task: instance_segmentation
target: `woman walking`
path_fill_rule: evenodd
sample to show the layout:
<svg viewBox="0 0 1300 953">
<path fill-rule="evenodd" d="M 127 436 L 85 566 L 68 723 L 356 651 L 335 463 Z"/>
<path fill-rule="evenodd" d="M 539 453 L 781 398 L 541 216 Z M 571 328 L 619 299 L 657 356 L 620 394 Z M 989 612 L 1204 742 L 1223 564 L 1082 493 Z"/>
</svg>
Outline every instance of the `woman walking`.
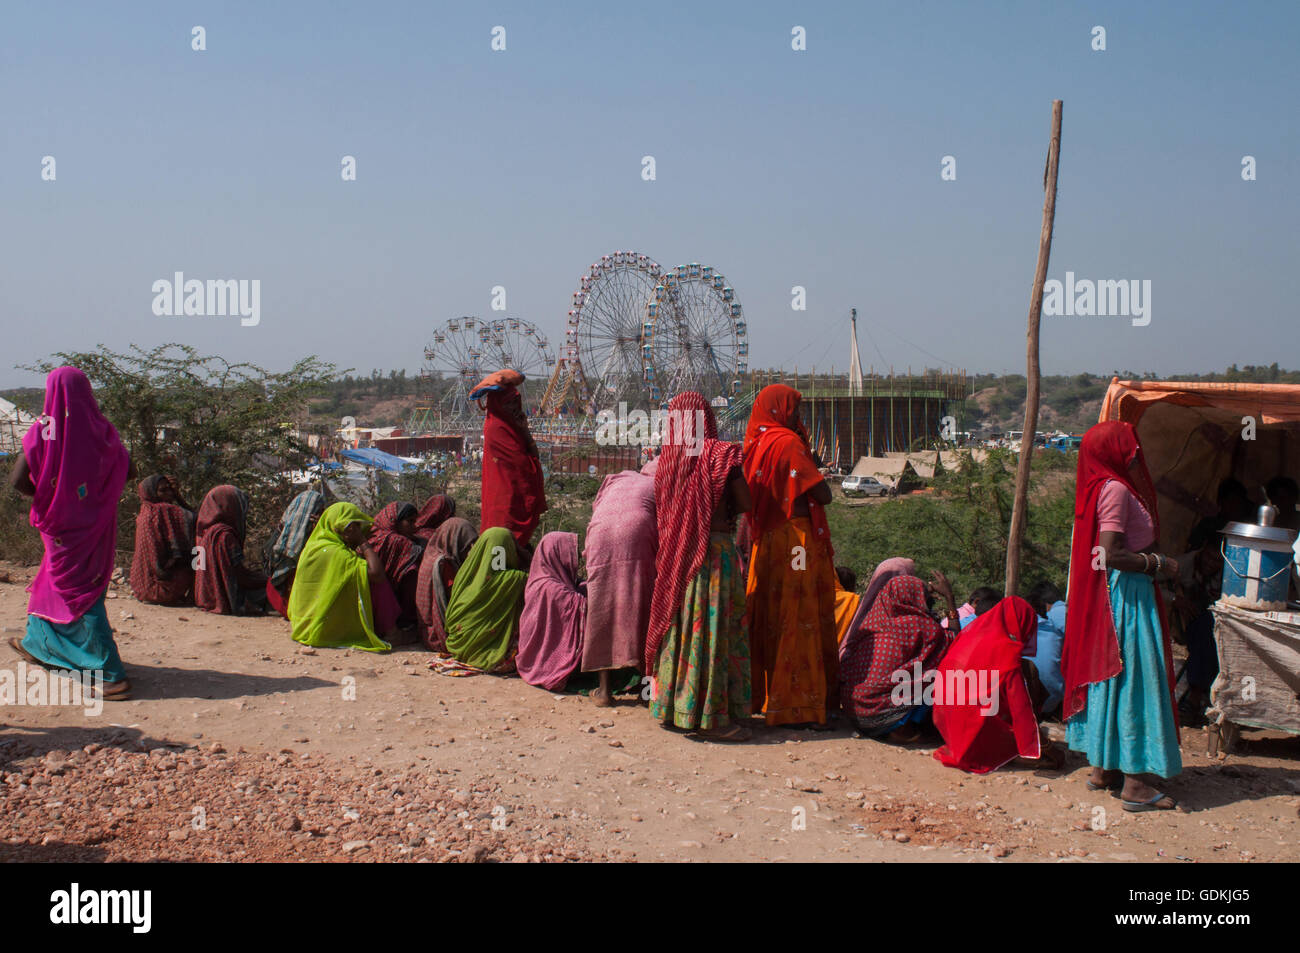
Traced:
<svg viewBox="0 0 1300 953">
<path fill-rule="evenodd" d="M 105 608 L 105 596 L 114 566 L 119 498 L 134 468 L 115 428 L 100 411 L 87 376 L 77 368 L 64 365 L 47 376 L 43 416 L 23 435 L 22 452 L 10 479 L 16 490 L 33 498 L 29 521 L 40 534 L 46 551 L 31 585 L 25 638 L 8 642 L 27 661 L 55 669 L 103 675 L 102 698 L 121 701 L 130 697 L 130 689 Z"/>
</svg>

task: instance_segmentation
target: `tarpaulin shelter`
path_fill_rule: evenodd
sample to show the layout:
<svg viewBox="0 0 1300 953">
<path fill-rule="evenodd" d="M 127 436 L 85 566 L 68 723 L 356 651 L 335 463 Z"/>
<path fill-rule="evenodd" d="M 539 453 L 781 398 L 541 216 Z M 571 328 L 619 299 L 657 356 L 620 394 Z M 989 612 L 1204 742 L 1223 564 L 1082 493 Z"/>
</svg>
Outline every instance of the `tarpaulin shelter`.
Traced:
<svg viewBox="0 0 1300 953">
<path fill-rule="evenodd" d="M 20 451 L 23 437 L 27 431 L 35 422 L 36 418 L 28 414 L 6 399 L 0 397 L 0 454 L 16 453 Z"/>
<path fill-rule="evenodd" d="M 1278 474 L 1300 479 L 1300 385 L 1285 384 L 1125 381 L 1114 378 L 1102 403 L 1099 420 L 1122 420 L 1135 425 L 1158 495 L 1163 552 L 1182 552 L 1194 523 L 1215 512 L 1218 483 L 1231 475 L 1243 483 L 1253 499 L 1263 501 L 1262 485 Z"/>
</svg>

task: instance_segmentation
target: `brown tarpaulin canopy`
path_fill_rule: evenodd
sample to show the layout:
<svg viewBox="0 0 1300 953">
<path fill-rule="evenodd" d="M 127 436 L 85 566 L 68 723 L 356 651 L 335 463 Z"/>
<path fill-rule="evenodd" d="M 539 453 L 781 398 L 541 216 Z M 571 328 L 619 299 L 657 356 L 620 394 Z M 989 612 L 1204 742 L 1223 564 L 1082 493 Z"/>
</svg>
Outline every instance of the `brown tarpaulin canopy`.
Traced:
<svg viewBox="0 0 1300 953">
<path fill-rule="evenodd" d="M 1262 484 L 1280 473 L 1300 480 L 1300 385 L 1231 383 L 1122 381 L 1116 377 L 1111 383 L 1101 407 L 1100 421 L 1123 420 L 1135 425 L 1158 493 L 1163 552 L 1183 552 L 1190 531 L 1198 520 L 1215 512 L 1218 483 L 1230 475 L 1242 481 L 1253 499 L 1263 502 Z M 1250 422 L 1242 418 L 1254 420 L 1254 439 L 1246 439 Z"/>
</svg>

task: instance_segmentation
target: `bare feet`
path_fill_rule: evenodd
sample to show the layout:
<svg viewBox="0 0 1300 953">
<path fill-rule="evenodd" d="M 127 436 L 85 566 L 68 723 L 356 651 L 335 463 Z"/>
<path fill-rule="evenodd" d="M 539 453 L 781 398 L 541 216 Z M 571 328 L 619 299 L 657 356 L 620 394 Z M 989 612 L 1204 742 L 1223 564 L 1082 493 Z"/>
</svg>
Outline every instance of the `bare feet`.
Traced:
<svg viewBox="0 0 1300 953">
<path fill-rule="evenodd" d="M 597 707 L 605 708 L 612 707 L 614 703 L 611 695 L 606 691 L 599 689 L 591 691 L 590 697 L 593 704 Z"/>
</svg>

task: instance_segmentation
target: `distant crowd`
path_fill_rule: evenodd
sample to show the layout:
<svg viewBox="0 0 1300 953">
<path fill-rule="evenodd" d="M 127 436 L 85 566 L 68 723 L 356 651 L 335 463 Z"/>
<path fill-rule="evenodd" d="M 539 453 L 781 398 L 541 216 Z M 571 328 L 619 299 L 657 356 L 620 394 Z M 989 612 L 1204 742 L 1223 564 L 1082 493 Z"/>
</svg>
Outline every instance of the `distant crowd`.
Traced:
<svg viewBox="0 0 1300 953">
<path fill-rule="evenodd" d="M 762 725 L 827 729 L 840 720 L 867 737 L 901 745 L 937 735 L 936 758 L 955 768 L 984 773 L 1014 761 L 1060 767 L 1065 753 L 1049 742 L 1042 721 L 1053 714 L 1065 722 L 1066 744 L 1093 765 L 1088 787 L 1113 790 L 1130 812 L 1174 808 L 1177 802 L 1157 786 L 1181 770 L 1168 621 L 1155 582 L 1179 575 L 1178 560 L 1159 551 L 1156 499 L 1133 426 L 1113 421 L 1089 429 L 1080 448 L 1068 601 L 1051 581 L 1037 582 L 1024 599 L 981 587 L 961 604 L 941 571 L 921 579 L 911 558 L 882 561 L 859 593 L 853 573 L 837 565 L 825 510 L 832 498 L 799 418 L 800 393 L 780 383 L 759 391 L 741 444 L 719 440 L 710 402 L 694 391 L 673 396 L 660 452 L 644 466 L 605 477 L 584 535 L 553 531 L 532 542 L 546 505 L 541 466 L 518 390 L 523 376 L 507 369 L 488 376 L 471 394 L 485 407 L 480 524 L 460 519 L 450 496 L 389 504 L 373 516 L 312 488 L 290 502 L 258 573 L 245 560 L 248 496 L 234 485 L 213 487 L 194 510 L 165 474 L 142 478 L 130 586 L 140 601 L 234 615 L 278 612 L 299 644 L 385 652 L 403 643 L 428 649 L 432 668 L 444 675 L 511 674 L 550 692 L 583 685 L 596 705 L 609 706 L 627 692 L 665 726 L 721 742 L 744 742 L 756 717 Z M 26 637 L 9 642 L 26 659 L 57 669 L 103 672 L 105 698 L 130 698 L 131 686 L 103 606 L 114 557 L 117 503 L 135 468 L 81 370 L 64 366 L 48 375 L 44 413 L 56 426 L 29 431 L 13 485 L 33 498 L 31 520 L 44 539 L 46 553 L 32 588 Z M 1209 590 L 1177 610 L 1200 619 Z M 1223 516 L 1235 506 L 1229 486 L 1220 499 Z"/>
</svg>

